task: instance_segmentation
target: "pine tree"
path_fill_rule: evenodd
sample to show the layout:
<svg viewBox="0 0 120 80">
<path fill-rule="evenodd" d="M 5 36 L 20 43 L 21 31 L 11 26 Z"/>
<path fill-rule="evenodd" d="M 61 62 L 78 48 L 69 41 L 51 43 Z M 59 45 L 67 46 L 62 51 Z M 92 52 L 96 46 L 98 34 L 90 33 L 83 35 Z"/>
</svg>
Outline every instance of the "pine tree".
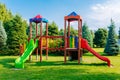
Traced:
<svg viewBox="0 0 120 80">
<path fill-rule="evenodd" d="M 7 47 L 8 45 L 10 55 L 15 55 L 19 54 L 19 45 L 25 42 L 27 38 L 26 33 L 26 28 L 27 24 L 26 21 L 22 20 L 22 18 L 18 15 L 16 15 L 13 19 L 6 22 L 5 21 L 5 26 L 4 26 L 8 36 L 7 43 Z"/>
<path fill-rule="evenodd" d="M 82 37 L 87 40 L 89 45 L 92 47 L 93 47 L 93 37 L 91 32 L 88 27 L 86 23 L 84 23 L 82 27 Z"/>
<path fill-rule="evenodd" d="M 108 35 L 107 42 L 104 52 L 109 55 L 118 55 L 119 51 L 119 47 L 116 40 L 115 35 L 115 25 L 112 19 L 111 20 L 111 25 L 108 27 L 109 29 Z"/>
<path fill-rule="evenodd" d="M 1 54 L 3 50 L 6 45 L 7 36 L 4 28 L 2 25 L 2 22 L 0 20 L 0 52 Z"/>
</svg>

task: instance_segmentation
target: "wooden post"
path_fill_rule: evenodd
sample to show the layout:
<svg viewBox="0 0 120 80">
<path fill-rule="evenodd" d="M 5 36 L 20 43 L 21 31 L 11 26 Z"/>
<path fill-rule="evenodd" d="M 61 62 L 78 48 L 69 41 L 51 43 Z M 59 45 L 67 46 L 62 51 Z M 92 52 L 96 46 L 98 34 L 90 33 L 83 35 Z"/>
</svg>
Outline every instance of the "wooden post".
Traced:
<svg viewBox="0 0 120 80">
<path fill-rule="evenodd" d="M 80 21 L 80 43 L 81 43 L 81 38 L 82 38 L 82 19 L 79 20 Z M 82 61 L 82 55 L 84 54 L 82 53 L 82 49 L 80 45 L 80 61 Z M 80 44 L 81 45 L 81 44 Z"/>
<path fill-rule="evenodd" d="M 81 44 L 80 33 L 81 35 L 80 28 L 80 20 L 78 18 L 78 64 L 80 64 L 80 52 Z"/>
<path fill-rule="evenodd" d="M 36 38 L 38 35 L 38 25 L 37 24 L 39 23 L 36 23 Z M 38 60 L 38 48 L 36 48 L 36 60 Z"/>
<path fill-rule="evenodd" d="M 40 27 L 40 62 L 42 62 L 42 22 L 41 20 Z"/>
<path fill-rule="evenodd" d="M 48 39 L 46 37 L 46 60 L 48 60 Z M 46 23 L 46 36 L 48 36 L 48 23 Z"/>
<path fill-rule="evenodd" d="M 64 47 L 64 63 L 66 63 L 66 53 L 67 55 L 66 48 L 66 20 L 64 20 L 64 42 L 65 40 Z"/>
<path fill-rule="evenodd" d="M 32 22 L 30 22 L 30 39 L 32 39 Z M 32 53 L 29 57 L 29 61 L 33 60 L 32 59 Z"/>
</svg>

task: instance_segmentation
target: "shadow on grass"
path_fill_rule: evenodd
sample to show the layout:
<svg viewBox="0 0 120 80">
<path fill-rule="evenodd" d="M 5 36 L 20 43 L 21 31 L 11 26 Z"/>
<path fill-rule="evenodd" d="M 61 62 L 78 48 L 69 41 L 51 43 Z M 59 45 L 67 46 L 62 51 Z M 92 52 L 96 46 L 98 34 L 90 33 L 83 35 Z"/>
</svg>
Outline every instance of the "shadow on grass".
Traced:
<svg viewBox="0 0 120 80">
<path fill-rule="evenodd" d="M 4 59 L 0 59 L 0 64 L 1 64 L 6 68 L 14 68 L 13 62 L 14 63 L 15 62 L 15 58 L 8 58 Z"/>
<path fill-rule="evenodd" d="M 81 63 L 81 65 L 93 66 L 107 66 L 107 63 L 93 63 L 89 64 L 85 63 Z"/>
<path fill-rule="evenodd" d="M 42 61 L 44 62 L 36 62 L 35 64 L 31 64 L 31 66 L 68 66 L 72 65 L 81 66 L 79 65 L 83 66 L 81 65 L 85 66 L 83 65 L 90 66 L 107 66 L 107 63 L 90 63 L 92 64 L 86 63 L 82 63 L 78 64 L 77 62 L 73 61 L 69 61 L 66 63 L 65 63 L 62 61 L 48 61 L 50 62 L 46 61 Z"/>
<path fill-rule="evenodd" d="M 106 56 L 106 57 L 111 55 L 107 55 L 106 53 L 101 52 L 97 52 L 98 54 L 102 56 Z M 83 56 L 94 56 L 92 53 L 88 52 L 89 53 L 84 53 Z"/>
</svg>

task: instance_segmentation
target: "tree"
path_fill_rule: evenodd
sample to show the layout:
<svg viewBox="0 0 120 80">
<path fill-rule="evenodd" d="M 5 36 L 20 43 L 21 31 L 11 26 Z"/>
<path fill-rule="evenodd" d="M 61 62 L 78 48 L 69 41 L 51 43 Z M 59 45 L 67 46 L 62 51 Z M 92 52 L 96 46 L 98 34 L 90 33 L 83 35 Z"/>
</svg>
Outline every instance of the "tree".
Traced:
<svg viewBox="0 0 120 80">
<path fill-rule="evenodd" d="M 107 36 L 108 33 L 106 29 L 102 28 L 100 28 L 95 32 L 95 36 L 93 40 L 95 45 L 98 47 L 105 47 Z"/>
<path fill-rule="evenodd" d="M 6 45 L 7 35 L 3 26 L 2 27 L 2 22 L 0 20 L 0 53 L 2 53 L 4 48 Z"/>
<path fill-rule="evenodd" d="M 58 33 L 58 27 L 55 22 L 50 23 L 52 24 L 48 24 L 48 35 L 54 36 L 58 35 L 59 31 Z"/>
<path fill-rule="evenodd" d="M 82 37 L 87 40 L 89 45 L 92 47 L 93 45 L 93 37 L 91 32 L 88 27 L 86 23 L 84 23 L 82 27 Z"/>
<path fill-rule="evenodd" d="M 12 15 L 11 11 L 9 9 L 8 11 L 5 5 L 5 4 L 0 3 L 0 20 L 4 22 L 3 23 L 6 21 L 11 19 Z"/>
<path fill-rule="evenodd" d="M 118 46 L 115 36 L 116 38 L 115 34 L 116 36 L 115 31 L 115 25 L 112 19 L 111 20 L 111 25 L 108 27 L 109 29 L 108 35 L 107 42 L 104 52 L 109 55 L 118 55 L 119 51 L 119 46 Z"/>
<path fill-rule="evenodd" d="M 4 26 L 8 36 L 7 43 L 8 49 L 9 47 L 9 52 L 12 56 L 13 53 L 14 55 L 19 54 L 19 45 L 23 43 L 25 43 L 25 42 L 27 38 L 26 32 L 26 28 L 27 24 L 25 20 L 22 20 L 21 16 L 17 15 L 15 15 L 12 20 L 10 20 L 6 22 L 5 21 L 5 26 Z"/>
</svg>

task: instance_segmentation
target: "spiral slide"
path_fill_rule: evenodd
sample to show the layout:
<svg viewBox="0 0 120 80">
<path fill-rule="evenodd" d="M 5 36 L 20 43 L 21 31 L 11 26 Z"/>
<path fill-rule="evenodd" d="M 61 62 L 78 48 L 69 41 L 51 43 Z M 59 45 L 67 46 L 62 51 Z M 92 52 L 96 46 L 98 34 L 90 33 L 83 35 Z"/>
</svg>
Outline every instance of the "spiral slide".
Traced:
<svg viewBox="0 0 120 80">
<path fill-rule="evenodd" d="M 111 66 L 110 61 L 108 58 L 102 56 L 98 53 L 93 50 L 88 44 L 88 42 L 84 39 L 82 37 L 81 42 L 81 46 L 84 50 L 85 49 L 89 51 L 98 58 L 106 62 L 107 62 L 108 66 L 110 67 Z"/>
<path fill-rule="evenodd" d="M 15 68 L 24 68 L 24 63 L 29 57 L 32 53 L 38 46 L 38 40 L 36 39 L 35 44 L 33 39 L 31 39 L 28 45 L 28 46 L 22 55 L 23 56 L 21 56 L 15 60 Z"/>
</svg>

